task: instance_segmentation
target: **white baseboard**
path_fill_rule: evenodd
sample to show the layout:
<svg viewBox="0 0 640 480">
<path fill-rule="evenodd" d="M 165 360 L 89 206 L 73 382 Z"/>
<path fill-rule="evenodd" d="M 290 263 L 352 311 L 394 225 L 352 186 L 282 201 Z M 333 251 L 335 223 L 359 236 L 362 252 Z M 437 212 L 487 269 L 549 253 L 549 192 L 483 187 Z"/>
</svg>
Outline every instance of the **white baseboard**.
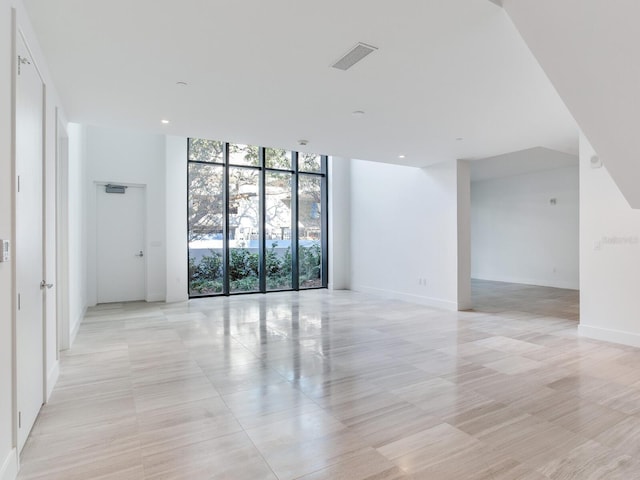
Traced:
<svg viewBox="0 0 640 480">
<path fill-rule="evenodd" d="M 17 477 L 18 469 L 17 453 L 14 447 L 9 453 L 0 467 L 0 480 L 13 480 Z"/>
<path fill-rule="evenodd" d="M 457 306 L 457 310 L 460 311 L 468 311 L 473 309 L 473 303 L 470 299 L 463 302 L 458 302 Z"/>
<path fill-rule="evenodd" d="M 450 301 L 423 296 L 390 290 L 382 289 L 359 285 L 353 285 L 351 290 L 368 294 L 380 296 L 386 298 L 395 299 L 432 307 L 452 311 L 457 311 L 458 307 L 457 302 Z"/>
<path fill-rule="evenodd" d="M 640 334 L 617 330 L 591 326 L 585 325 L 579 325 L 578 330 L 579 335 L 593 339 L 621 344 L 636 347 L 640 347 Z"/>
<path fill-rule="evenodd" d="M 536 279 L 516 277 L 503 277 L 495 278 L 490 276 L 478 275 L 472 275 L 472 279 L 509 283 L 557 288 L 573 290 L 579 290 L 579 283 L 568 281 L 544 279 Z"/>
<path fill-rule="evenodd" d="M 53 366 L 50 370 L 47 377 L 47 389 L 46 396 L 47 402 L 50 397 L 53 390 L 58 380 L 60 372 L 59 367 L 59 361 L 56 360 Z"/>
<path fill-rule="evenodd" d="M 164 301 L 168 304 L 171 303 L 175 303 L 186 302 L 190 299 L 189 298 L 188 294 L 185 292 L 184 294 L 168 296 L 167 297 Z M 162 301 L 164 300 L 159 300 Z"/>
<path fill-rule="evenodd" d="M 88 307 L 84 307 L 81 314 L 74 324 L 71 329 L 70 336 L 70 340 L 69 347 L 70 349 L 73 345 L 77 336 L 79 329 L 84 318 L 86 314 L 87 308 Z"/>
<path fill-rule="evenodd" d="M 157 293 L 152 293 L 148 294 L 145 301 L 149 303 L 160 302 L 165 302 L 166 298 L 167 297 L 163 294 Z"/>
</svg>

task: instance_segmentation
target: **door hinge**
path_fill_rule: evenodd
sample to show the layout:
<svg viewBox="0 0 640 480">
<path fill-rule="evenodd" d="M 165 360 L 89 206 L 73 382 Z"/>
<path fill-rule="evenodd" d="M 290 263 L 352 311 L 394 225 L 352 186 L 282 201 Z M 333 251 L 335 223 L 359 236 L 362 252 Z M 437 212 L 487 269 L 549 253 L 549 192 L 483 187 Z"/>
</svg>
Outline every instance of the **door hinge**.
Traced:
<svg viewBox="0 0 640 480">
<path fill-rule="evenodd" d="M 18 414 L 18 428 L 21 428 L 21 411 L 19 411 Z"/>
<path fill-rule="evenodd" d="M 20 193 L 20 175 L 18 175 L 17 178 L 17 192 Z"/>
<path fill-rule="evenodd" d="M 29 59 L 25 57 L 18 55 L 18 75 L 22 74 L 21 73 L 21 69 L 22 65 L 30 65 L 31 63 Z"/>
<path fill-rule="evenodd" d="M 21 308 L 21 294 L 18 294 L 18 310 L 22 309 Z"/>
</svg>

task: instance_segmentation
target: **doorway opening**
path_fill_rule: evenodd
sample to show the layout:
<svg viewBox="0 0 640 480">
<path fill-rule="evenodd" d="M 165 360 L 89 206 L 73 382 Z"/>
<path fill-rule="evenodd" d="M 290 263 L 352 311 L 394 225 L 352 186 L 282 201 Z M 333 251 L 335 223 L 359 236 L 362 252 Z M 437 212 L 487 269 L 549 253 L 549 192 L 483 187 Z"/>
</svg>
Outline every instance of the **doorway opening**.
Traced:
<svg viewBox="0 0 640 480">
<path fill-rule="evenodd" d="M 559 318 L 578 321 L 579 312 L 579 177 L 577 156 L 540 147 L 471 162 L 471 284 L 473 310 L 491 313 L 505 312 Z"/>
</svg>

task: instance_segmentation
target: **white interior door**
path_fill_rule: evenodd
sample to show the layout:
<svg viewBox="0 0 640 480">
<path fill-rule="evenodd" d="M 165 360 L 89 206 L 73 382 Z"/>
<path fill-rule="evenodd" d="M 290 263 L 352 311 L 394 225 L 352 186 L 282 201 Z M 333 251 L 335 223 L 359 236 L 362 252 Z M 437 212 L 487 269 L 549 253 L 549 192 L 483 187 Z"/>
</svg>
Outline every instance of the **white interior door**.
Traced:
<svg viewBox="0 0 640 480">
<path fill-rule="evenodd" d="M 127 187 L 124 194 L 116 193 L 106 193 L 105 185 L 97 185 L 97 297 L 98 303 L 105 303 L 144 300 L 146 289 L 146 257 L 144 236 L 145 228 L 145 189 L 141 187 Z"/>
<path fill-rule="evenodd" d="M 43 83 L 22 38 L 17 37 L 18 73 L 16 83 L 16 206 L 16 232 L 15 255 L 17 305 L 16 326 L 16 387 L 18 418 L 18 450 L 22 449 L 44 401 L 44 378 L 43 291 L 40 284 L 44 274 L 43 233 L 43 120 L 44 97 Z"/>
</svg>

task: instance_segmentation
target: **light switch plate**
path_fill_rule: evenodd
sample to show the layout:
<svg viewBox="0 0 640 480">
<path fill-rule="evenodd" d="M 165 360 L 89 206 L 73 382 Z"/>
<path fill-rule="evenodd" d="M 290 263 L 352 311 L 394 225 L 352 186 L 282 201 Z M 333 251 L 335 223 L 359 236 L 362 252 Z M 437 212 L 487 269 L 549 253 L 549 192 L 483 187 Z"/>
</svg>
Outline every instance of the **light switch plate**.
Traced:
<svg viewBox="0 0 640 480">
<path fill-rule="evenodd" d="M 0 240 L 0 262 L 8 262 L 10 258 L 9 255 L 9 241 L 7 240 Z"/>
</svg>

